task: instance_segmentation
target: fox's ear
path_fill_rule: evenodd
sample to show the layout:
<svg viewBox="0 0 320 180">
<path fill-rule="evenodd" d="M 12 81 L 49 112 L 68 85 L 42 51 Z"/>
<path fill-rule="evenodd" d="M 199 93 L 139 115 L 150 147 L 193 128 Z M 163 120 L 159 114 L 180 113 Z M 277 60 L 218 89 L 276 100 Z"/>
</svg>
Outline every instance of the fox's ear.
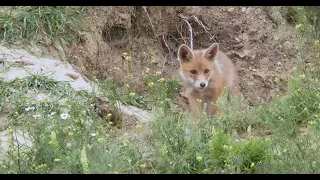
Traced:
<svg viewBox="0 0 320 180">
<path fill-rule="evenodd" d="M 216 56 L 218 51 L 219 51 L 219 44 L 217 43 L 213 43 L 205 52 L 203 55 L 206 59 L 210 60 L 214 60 Z"/>
<path fill-rule="evenodd" d="M 180 45 L 180 46 L 178 50 L 178 59 L 180 62 L 181 63 L 187 62 L 191 59 L 193 58 L 193 53 L 189 47 L 187 45 L 184 44 Z"/>
</svg>

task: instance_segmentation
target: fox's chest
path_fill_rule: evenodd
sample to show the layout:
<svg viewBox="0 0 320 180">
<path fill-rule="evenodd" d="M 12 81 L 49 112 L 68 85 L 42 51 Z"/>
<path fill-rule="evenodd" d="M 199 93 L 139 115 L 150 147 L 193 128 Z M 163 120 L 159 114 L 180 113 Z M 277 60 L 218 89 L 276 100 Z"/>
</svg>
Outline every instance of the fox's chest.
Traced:
<svg viewBox="0 0 320 180">
<path fill-rule="evenodd" d="M 214 88 L 210 88 L 208 87 L 205 89 L 201 91 L 200 91 L 196 89 L 191 87 L 187 87 L 185 90 L 185 94 L 188 95 L 196 96 L 199 97 L 203 98 L 210 97 L 214 95 Z"/>
</svg>

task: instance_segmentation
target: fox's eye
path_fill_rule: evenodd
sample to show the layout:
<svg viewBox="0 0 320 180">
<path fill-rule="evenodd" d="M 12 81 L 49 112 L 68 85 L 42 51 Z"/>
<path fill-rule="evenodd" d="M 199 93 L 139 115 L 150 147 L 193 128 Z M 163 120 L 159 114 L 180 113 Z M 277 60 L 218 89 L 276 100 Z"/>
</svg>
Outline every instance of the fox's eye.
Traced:
<svg viewBox="0 0 320 180">
<path fill-rule="evenodd" d="M 203 72 L 208 73 L 209 71 L 209 69 L 205 69 L 205 71 Z"/>
<path fill-rule="evenodd" d="M 194 70 L 189 71 L 193 74 L 196 74 L 196 71 Z"/>
</svg>

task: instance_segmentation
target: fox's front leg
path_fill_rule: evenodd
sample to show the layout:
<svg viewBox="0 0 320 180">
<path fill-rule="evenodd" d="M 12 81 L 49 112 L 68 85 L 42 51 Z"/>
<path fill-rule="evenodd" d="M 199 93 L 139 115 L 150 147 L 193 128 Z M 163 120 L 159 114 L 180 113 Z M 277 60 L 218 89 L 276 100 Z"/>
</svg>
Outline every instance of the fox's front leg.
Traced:
<svg viewBox="0 0 320 180">
<path fill-rule="evenodd" d="M 191 110 L 196 116 L 200 117 L 201 113 L 201 110 L 200 106 L 201 107 L 198 101 L 196 100 L 200 98 L 190 95 L 189 97 L 188 95 L 189 106 Z"/>
<path fill-rule="evenodd" d="M 207 114 L 210 116 L 215 114 L 217 110 L 217 106 L 216 104 L 219 97 L 223 92 L 223 89 L 214 89 L 213 92 L 212 96 L 208 98 L 208 100 L 207 105 L 208 103 L 207 110 Z"/>
</svg>

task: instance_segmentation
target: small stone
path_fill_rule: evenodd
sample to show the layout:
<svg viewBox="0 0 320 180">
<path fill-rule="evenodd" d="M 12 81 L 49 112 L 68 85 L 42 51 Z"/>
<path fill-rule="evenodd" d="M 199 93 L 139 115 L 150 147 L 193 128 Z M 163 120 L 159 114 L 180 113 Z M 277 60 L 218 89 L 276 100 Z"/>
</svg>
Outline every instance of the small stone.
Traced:
<svg viewBox="0 0 320 180">
<path fill-rule="evenodd" d="M 67 76 L 74 80 L 78 79 L 79 76 L 78 76 L 74 74 L 73 74 L 68 73 L 64 75 Z"/>
<path fill-rule="evenodd" d="M 291 43 L 289 41 L 285 41 L 283 44 L 284 47 L 287 48 L 291 46 Z"/>
<path fill-rule="evenodd" d="M 228 9 L 228 12 L 233 12 L 234 10 L 234 8 L 232 7 Z"/>
<path fill-rule="evenodd" d="M 26 61 L 20 60 L 22 61 L 16 61 L 14 62 L 23 66 L 26 66 L 35 65 L 31 62 Z"/>
<path fill-rule="evenodd" d="M 243 7 L 242 6 L 241 12 L 244 13 L 245 13 L 245 12 L 247 8 Z"/>
</svg>

